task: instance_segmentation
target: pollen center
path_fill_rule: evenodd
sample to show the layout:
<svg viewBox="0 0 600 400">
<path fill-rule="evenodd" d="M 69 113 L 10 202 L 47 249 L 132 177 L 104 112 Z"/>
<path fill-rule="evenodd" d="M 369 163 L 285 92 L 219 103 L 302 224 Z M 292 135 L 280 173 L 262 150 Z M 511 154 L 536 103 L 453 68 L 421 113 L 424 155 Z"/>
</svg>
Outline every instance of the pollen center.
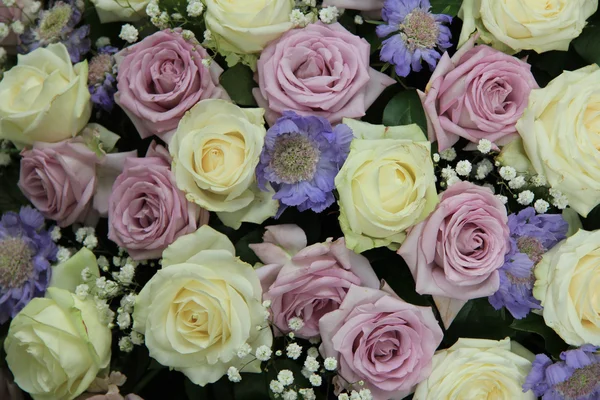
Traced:
<svg viewBox="0 0 600 400">
<path fill-rule="evenodd" d="M 59 36 L 63 28 L 67 26 L 72 15 L 72 10 L 70 5 L 62 3 L 55 6 L 44 14 L 40 23 L 39 30 L 39 34 L 42 39 L 50 40 Z"/>
<path fill-rule="evenodd" d="M 595 363 L 575 370 L 569 379 L 556 385 L 557 390 L 568 399 L 576 399 L 583 398 L 593 393 L 600 381 L 600 363 Z"/>
<path fill-rule="evenodd" d="M 8 238 L 0 241 L 0 287 L 5 289 L 21 287 L 25 281 L 29 279 L 33 273 L 32 251 L 27 243 L 20 238 Z"/>
<path fill-rule="evenodd" d="M 307 137 L 299 135 L 282 135 L 276 141 L 271 162 L 271 166 L 277 175 L 283 183 L 291 184 L 306 180 L 310 180 L 314 175 L 318 161 L 320 156 L 320 152 Z"/>
<path fill-rule="evenodd" d="M 517 247 L 520 252 L 525 254 L 536 264 L 541 260 L 546 250 L 542 244 L 537 238 L 524 236 L 517 239 Z"/>
<path fill-rule="evenodd" d="M 437 45 L 437 41 L 439 34 L 439 28 L 435 20 L 431 14 L 424 10 L 417 8 L 407 15 L 402 23 L 399 27 L 402 33 L 402 36 L 408 49 L 413 52 L 417 49 L 422 48 L 432 49 Z"/>
</svg>

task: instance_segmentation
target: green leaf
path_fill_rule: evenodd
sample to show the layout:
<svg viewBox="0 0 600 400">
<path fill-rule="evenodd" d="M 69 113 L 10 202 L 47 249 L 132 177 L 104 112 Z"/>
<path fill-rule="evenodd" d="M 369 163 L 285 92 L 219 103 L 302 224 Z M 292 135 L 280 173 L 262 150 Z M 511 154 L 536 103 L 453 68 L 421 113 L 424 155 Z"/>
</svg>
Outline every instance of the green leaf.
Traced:
<svg viewBox="0 0 600 400">
<path fill-rule="evenodd" d="M 430 0 L 431 7 L 433 13 L 438 14 L 444 14 L 449 15 L 453 17 L 456 16 L 462 4 L 462 0 Z"/>
<path fill-rule="evenodd" d="M 555 357 L 558 357 L 560 353 L 568 348 L 568 345 L 558 336 L 554 330 L 546 325 L 542 316 L 532 313 L 530 313 L 526 318 L 519 320 L 514 320 L 510 326 L 512 328 L 519 331 L 534 333 L 542 337 L 545 342 L 545 349 Z"/>
<path fill-rule="evenodd" d="M 249 233 L 242 237 L 235 245 L 236 255 L 243 261 L 253 265 L 260 261 L 251 248 L 250 250 L 249 244 L 259 243 L 263 243 L 262 237 L 264 232 L 264 228 L 260 228 Z"/>
<path fill-rule="evenodd" d="M 577 39 L 573 41 L 573 45 L 578 54 L 590 63 L 595 63 L 600 65 L 600 46 L 597 44 L 600 39 L 600 25 L 590 24 L 583 30 L 581 35 Z"/>
<path fill-rule="evenodd" d="M 383 113 L 383 124 L 387 126 L 391 126 L 406 125 L 416 123 L 426 135 L 427 129 L 427 123 L 425 113 L 423 109 L 421 101 L 416 91 L 417 90 L 406 90 L 395 95 L 386 106 Z"/>
<path fill-rule="evenodd" d="M 237 400 L 244 400 L 267 399 L 269 398 L 269 390 L 267 385 L 266 374 L 242 373 L 242 378 L 241 382 L 236 383 L 233 385 L 234 393 L 234 398 Z"/>
<path fill-rule="evenodd" d="M 8 167 L 0 167 L 0 187 L 2 188 L 0 191 L 0 214 L 1 214 L 7 211 L 18 211 L 21 206 L 29 204 L 28 200 L 26 199 L 17 185 L 19 178 L 19 162 L 14 156 L 12 162 Z"/>
<path fill-rule="evenodd" d="M 252 69 L 240 63 L 239 63 L 224 72 L 221 76 L 220 82 L 231 98 L 234 103 L 241 106 L 256 106 L 257 104 L 252 94 L 252 89 L 258 85 L 254 81 Z"/>
<path fill-rule="evenodd" d="M 184 384 L 185 388 L 185 392 L 189 400 L 197 400 L 210 398 L 208 396 L 208 390 L 206 387 L 202 387 L 193 383 L 187 377 Z"/>
</svg>

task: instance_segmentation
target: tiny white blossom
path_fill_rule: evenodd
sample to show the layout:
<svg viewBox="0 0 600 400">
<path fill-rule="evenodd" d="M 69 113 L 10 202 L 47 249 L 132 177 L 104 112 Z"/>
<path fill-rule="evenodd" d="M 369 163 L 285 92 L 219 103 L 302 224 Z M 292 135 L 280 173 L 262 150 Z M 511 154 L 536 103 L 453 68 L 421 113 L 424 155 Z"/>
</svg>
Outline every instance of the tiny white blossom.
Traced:
<svg viewBox="0 0 600 400">
<path fill-rule="evenodd" d="M 360 398 L 360 394 L 356 391 L 353 390 L 350 395 L 350 400 L 361 400 Z"/>
<path fill-rule="evenodd" d="M 509 181 L 515 178 L 517 174 L 515 169 L 512 167 L 508 166 L 504 166 L 500 168 L 499 172 L 501 177 L 506 180 Z"/>
<path fill-rule="evenodd" d="M 283 352 L 281 350 L 277 350 L 275 353 L 275 355 L 279 357 L 282 356 Z"/>
<path fill-rule="evenodd" d="M 183 30 L 182 32 L 182 36 L 185 40 L 189 40 L 195 38 L 195 33 L 190 30 Z"/>
<path fill-rule="evenodd" d="M 522 176 L 518 176 L 511 180 L 510 180 L 508 184 L 511 189 L 519 189 L 525 186 L 526 182 L 524 177 Z"/>
<path fill-rule="evenodd" d="M 140 345 L 144 344 L 144 337 L 141 333 L 134 331 L 132 331 L 130 335 L 131 340 L 134 345 Z"/>
<path fill-rule="evenodd" d="M 364 386 L 365 382 L 363 380 L 359 380 L 361 381 L 358 381 L 358 385 L 360 386 Z"/>
<path fill-rule="evenodd" d="M 316 7 L 316 0 L 302 0 L 302 1 L 305 6 L 312 7 Z"/>
<path fill-rule="evenodd" d="M 27 12 L 30 14 L 35 14 L 40 10 L 42 5 L 40 1 L 34 1 L 30 3 Z"/>
<path fill-rule="evenodd" d="M 121 29 L 119 36 L 121 39 L 129 43 L 133 43 L 137 41 L 138 39 L 139 32 L 138 31 L 133 25 L 129 24 L 124 24 Z"/>
<path fill-rule="evenodd" d="M 309 357 L 318 358 L 319 354 L 319 352 L 317 348 L 315 347 L 311 347 L 307 350 L 307 354 Z"/>
<path fill-rule="evenodd" d="M 51 239 L 55 242 L 59 241 L 62 237 L 62 235 L 60 227 L 57 225 L 55 225 L 50 231 L 50 235 Z"/>
<path fill-rule="evenodd" d="M 462 160 L 457 163 L 456 168 L 456 173 L 459 175 L 464 176 L 468 176 L 470 173 L 472 169 L 472 164 L 467 160 Z"/>
<path fill-rule="evenodd" d="M 179 21 L 183 19 L 183 15 L 182 15 L 179 13 L 173 13 L 172 15 L 171 13 L 171 18 L 176 21 Z"/>
<path fill-rule="evenodd" d="M 504 204 L 507 204 L 508 200 L 508 198 L 507 197 L 503 195 L 497 194 L 498 195 L 494 195 Z"/>
<path fill-rule="evenodd" d="M 320 336 L 316 336 L 309 338 L 309 343 L 315 345 L 320 343 L 321 341 L 321 340 Z"/>
<path fill-rule="evenodd" d="M 526 205 L 525 206 L 529 205 L 533 202 L 534 198 L 534 193 L 528 190 L 526 190 L 518 194 L 517 202 L 522 205 Z"/>
<path fill-rule="evenodd" d="M 75 292 L 76 296 L 82 300 L 84 300 L 89 294 L 90 289 L 88 285 L 86 284 L 81 284 L 76 287 Z"/>
<path fill-rule="evenodd" d="M 338 396 L 338 400 L 348 400 L 350 399 L 347 393 L 343 393 L 339 395 Z"/>
<path fill-rule="evenodd" d="M 208 29 L 204 31 L 203 36 L 205 42 L 208 42 L 212 40 L 212 32 Z"/>
<path fill-rule="evenodd" d="M 271 348 L 265 345 L 262 345 L 256 349 L 255 355 L 258 360 L 263 361 L 267 361 L 271 358 L 272 352 Z"/>
<path fill-rule="evenodd" d="M 108 260 L 105 256 L 99 256 L 97 259 L 98 266 L 104 271 L 108 271 L 110 264 Z"/>
<path fill-rule="evenodd" d="M 87 236 L 89 231 L 88 230 L 87 228 L 83 227 L 78 229 L 77 230 L 75 233 L 75 238 L 77 242 L 82 243 Z"/>
<path fill-rule="evenodd" d="M 273 393 L 278 394 L 282 393 L 284 391 L 284 387 L 282 383 L 276 380 L 272 380 L 270 383 L 270 389 Z"/>
<path fill-rule="evenodd" d="M 448 166 L 448 167 L 443 168 L 441 172 L 441 176 L 445 179 L 449 179 L 452 177 L 458 176 L 455 170 L 451 167 Z"/>
<path fill-rule="evenodd" d="M 3 6 L 8 7 L 12 7 L 14 4 L 15 6 L 16 0 L 3 0 Z"/>
<path fill-rule="evenodd" d="M 118 275 L 118 280 L 122 283 L 127 285 L 131 283 L 132 283 L 134 275 L 135 275 L 135 269 L 134 265 L 128 263 L 121 267 L 121 268 Z"/>
<path fill-rule="evenodd" d="M 311 372 L 315 372 L 319 370 L 320 365 L 318 361 L 317 361 L 315 357 L 308 356 L 305 361 L 304 366 L 307 370 Z"/>
<path fill-rule="evenodd" d="M 10 31 L 10 30 L 7 24 L 5 23 L 0 23 L 0 40 L 5 38 L 9 35 Z"/>
<path fill-rule="evenodd" d="M 492 142 L 487 139 L 480 139 L 478 144 L 477 148 L 480 152 L 484 154 L 488 154 L 491 151 L 492 147 Z"/>
<path fill-rule="evenodd" d="M 434 162 L 437 163 L 440 161 L 440 157 L 439 153 L 434 153 L 432 157 Z"/>
<path fill-rule="evenodd" d="M 289 338 L 294 339 L 295 337 L 295 333 L 293 332 L 289 332 L 288 335 Z"/>
<path fill-rule="evenodd" d="M 360 15 L 356 15 L 354 19 L 355 24 L 360 25 L 362 25 L 364 23 L 364 19 Z"/>
<path fill-rule="evenodd" d="M 319 12 L 319 19 L 324 23 L 328 24 L 332 23 L 336 21 L 340 14 L 338 9 L 334 6 L 323 7 Z"/>
<path fill-rule="evenodd" d="M 123 336 L 125 337 L 120 338 L 118 342 L 119 348 L 122 351 L 128 353 L 132 351 L 133 349 L 133 344 L 131 340 L 128 336 Z"/>
<path fill-rule="evenodd" d="M 289 389 L 291 390 L 289 390 L 282 394 L 282 399 L 285 400 L 296 400 L 298 396 L 296 391 Z"/>
<path fill-rule="evenodd" d="M 535 201 L 534 205 L 534 209 L 535 209 L 537 213 L 542 214 L 546 213 L 548 211 L 549 207 L 549 203 L 546 201 L 542 199 L 539 199 Z"/>
<path fill-rule="evenodd" d="M 292 343 L 288 345 L 286 349 L 287 357 L 292 359 L 295 360 L 299 358 L 302 353 L 302 347 L 296 343 Z"/>
<path fill-rule="evenodd" d="M 305 23 L 306 19 L 304 13 L 300 10 L 299 9 L 296 9 L 292 10 L 289 16 L 290 21 L 294 27 L 303 27 L 307 25 Z"/>
<path fill-rule="evenodd" d="M 372 394 L 370 390 L 368 389 L 361 389 L 359 393 L 360 397 L 361 400 L 373 400 Z"/>
<path fill-rule="evenodd" d="M 493 164 L 487 159 L 485 159 L 480 162 L 476 164 L 476 179 L 477 179 L 481 180 L 486 178 L 489 173 L 493 171 Z"/>
<path fill-rule="evenodd" d="M 204 7 L 201 1 L 192 1 L 190 3 L 189 1 L 186 10 L 188 16 L 193 17 L 197 17 L 201 15 L 204 10 Z"/>
<path fill-rule="evenodd" d="M 86 237 L 83 242 L 83 245 L 89 249 L 92 250 L 97 247 L 98 243 L 98 240 L 94 233 Z"/>
<path fill-rule="evenodd" d="M 440 157 L 444 160 L 449 161 L 453 161 L 457 156 L 456 150 L 452 147 L 445 150 L 440 153 Z"/>
<path fill-rule="evenodd" d="M 265 300 L 264 302 L 263 300 L 262 306 L 265 308 L 270 308 L 272 303 L 271 300 Z"/>
<path fill-rule="evenodd" d="M 252 347 L 247 343 L 244 343 L 237 351 L 237 357 L 240 358 L 244 358 L 249 355 L 252 351 Z"/>
<path fill-rule="evenodd" d="M 461 179 L 456 176 L 451 176 L 446 182 L 448 187 L 449 187 L 459 182 L 461 182 Z"/>
<path fill-rule="evenodd" d="M 110 38 L 109 38 L 105 36 L 102 36 L 98 38 L 95 43 L 96 48 L 101 48 L 107 46 L 109 46 L 111 43 Z"/>
<path fill-rule="evenodd" d="M 120 290 L 119 286 L 116 282 L 112 281 L 107 281 L 106 284 L 103 289 L 102 292 L 103 297 L 108 298 L 112 298 L 116 296 L 119 292 Z"/>
<path fill-rule="evenodd" d="M 94 276 L 91 272 L 90 268 L 89 267 L 85 267 L 81 272 L 81 277 L 82 281 L 87 282 L 91 280 Z"/>
<path fill-rule="evenodd" d="M 324 366 L 326 370 L 330 371 L 334 371 L 337 367 L 337 360 L 333 357 L 327 357 L 324 361 Z"/>
<path fill-rule="evenodd" d="M 121 266 L 122 262 L 122 259 L 119 257 L 115 256 L 114 258 L 113 256 L 113 264 L 117 267 Z"/>
<path fill-rule="evenodd" d="M 15 20 L 11 25 L 12 30 L 17 34 L 19 35 L 23 33 L 25 28 L 23 24 L 20 20 Z"/>
<path fill-rule="evenodd" d="M 241 375 L 240 375 L 239 371 L 236 367 L 232 366 L 228 368 L 227 374 L 229 381 L 236 383 L 240 382 L 242 379 Z"/>
<path fill-rule="evenodd" d="M 57 254 L 57 260 L 61 263 L 62 263 L 68 260 L 71 256 L 71 251 L 65 247 L 59 246 Z"/>
<path fill-rule="evenodd" d="M 567 198 L 563 193 L 556 189 L 552 188 L 550 189 L 549 190 L 549 194 L 553 197 L 552 202 L 553 205 L 559 209 L 565 209 L 568 205 L 569 203 Z"/>
<path fill-rule="evenodd" d="M 316 400 L 316 396 L 313 389 L 311 388 L 303 388 L 298 391 L 303 398 L 305 400 Z"/>
<path fill-rule="evenodd" d="M 154 0 L 152 0 L 146 7 L 146 14 L 150 17 L 157 17 L 159 16 L 161 12 L 159 6 L 158 1 Z"/>
<path fill-rule="evenodd" d="M 321 385 L 322 383 L 322 378 L 320 375 L 314 374 L 309 377 L 309 381 L 313 387 L 314 386 L 317 387 Z"/>
<path fill-rule="evenodd" d="M 131 315 L 128 313 L 124 312 L 117 315 L 117 324 L 121 330 L 123 330 L 129 328 L 131 324 Z"/>
<path fill-rule="evenodd" d="M 129 313 L 133 312 L 133 310 L 135 303 L 136 299 L 136 295 L 133 293 L 129 293 L 121 298 L 120 304 L 124 311 Z"/>
<path fill-rule="evenodd" d="M 289 327 L 292 331 L 296 331 L 300 330 L 304 326 L 304 322 L 301 318 L 297 317 L 293 317 L 288 321 L 288 325 Z"/>
<path fill-rule="evenodd" d="M 209 68 L 212 63 L 212 59 L 210 58 L 203 58 L 202 61 L 201 61 L 204 67 Z"/>
<path fill-rule="evenodd" d="M 277 376 L 278 381 L 284 386 L 288 386 L 294 383 L 294 377 L 292 371 L 285 369 L 279 372 Z"/>
<path fill-rule="evenodd" d="M 106 277 L 101 277 L 96 279 L 95 284 L 96 288 L 100 290 L 101 290 L 105 289 L 107 282 L 107 281 Z M 89 272 L 89 268 L 87 268 L 82 271 L 82 278 L 85 282 L 91 278 L 91 273 Z M 86 272 L 87 269 L 87 276 L 89 273 L 90 278 L 86 280 L 84 276 Z"/>
<path fill-rule="evenodd" d="M 95 305 L 102 323 L 103 321 L 106 325 L 110 323 L 114 317 L 114 311 L 110 310 L 109 306 L 106 301 L 96 298 L 95 299 Z"/>
<path fill-rule="evenodd" d="M 541 175 L 536 175 L 532 177 L 531 177 L 530 181 L 533 186 L 538 187 L 544 186 L 547 184 L 547 180 L 546 180 L 545 176 Z"/>
</svg>

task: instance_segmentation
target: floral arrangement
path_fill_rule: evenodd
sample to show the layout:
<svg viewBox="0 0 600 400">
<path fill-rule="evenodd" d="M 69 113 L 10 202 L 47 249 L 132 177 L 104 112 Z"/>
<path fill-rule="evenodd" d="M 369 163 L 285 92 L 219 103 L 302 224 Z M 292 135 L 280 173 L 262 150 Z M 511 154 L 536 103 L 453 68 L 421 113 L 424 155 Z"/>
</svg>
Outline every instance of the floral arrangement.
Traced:
<svg viewBox="0 0 600 400">
<path fill-rule="evenodd" d="M 289 400 L 600 399 L 600 61 L 598 0 L 183 0 L 0 0 L 0 396 L 1 400 L 150 400 L 154 399 Z"/>
</svg>

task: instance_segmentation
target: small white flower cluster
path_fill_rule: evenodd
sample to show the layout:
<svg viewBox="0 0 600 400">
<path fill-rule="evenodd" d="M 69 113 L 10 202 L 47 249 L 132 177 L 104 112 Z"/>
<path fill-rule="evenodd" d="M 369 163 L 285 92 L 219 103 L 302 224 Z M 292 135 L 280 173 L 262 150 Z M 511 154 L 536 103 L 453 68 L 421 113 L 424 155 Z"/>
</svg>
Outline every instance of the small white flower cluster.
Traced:
<svg viewBox="0 0 600 400">
<path fill-rule="evenodd" d="M 75 233 L 75 238 L 77 242 L 82 243 L 86 247 L 91 250 L 97 247 L 98 243 L 98 240 L 95 234 L 95 228 L 91 227 L 83 227 L 78 229 Z"/>
<path fill-rule="evenodd" d="M 186 11 L 189 17 L 199 17 L 202 13 L 204 10 L 204 6 L 200 0 L 188 0 Z"/>
<path fill-rule="evenodd" d="M 499 174 L 502 179 L 508 181 L 508 186 L 510 189 L 517 190 L 521 189 L 525 187 L 527 183 L 524 176 L 518 174 L 515 168 L 508 166 L 500 166 L 499 170 Z M 518 204 L 525 206 L 529 206 L 533 202 L 535 198 L 535 194 L 530 190 L 524 190 L 519 193 L 512 196 L 517 199 Z M 504 196 L 499 195 L 498 196 L 505 205 L 508 199 Z"/>
<path fill-rule="evenodd" d="M 0 167 L 4 167 L 10 165 L 12 159 L 9 153 L 0 152 Z M 3 49 L 5 48 L 0 47 L 0 63 L 3 62 L 3 58 L 5 57 L 6 53 L 7 52 Z"/>
<path fill-rule="evenodd" d="M 449 166 L 444 168 L 443 168 L 441 173 L 442 177 L 446 180 L 446 185 L 449 187 L 456 183 L 460 182 L 462 180 L 457 176 L 457 172 L 451 167 Z"/>
<path fill-rule="evenodd" d="M 298 331 L 304 327 L 304 322 L 301 318 L 297 317 L 293 317 L 288 321 L 288 325 L 291 330 L 294 331 Z"/>
<path fill-rule="evenodd" d="M 69 249 L 62 246 L 58 246 L 57 257 L 58 263 L 62 263 L 66 261 L 70 258 L 72 254 L 70 250 Z"/>
<path fill-rule="evenodd" d="M 26 26 L 20 19 L 14 20 L 4 18 L 0 25 L 0 40 L 6 38 L 11 32 L 11 30 L 17 35 L 23 34 L 25 30 Z M 0 6 L 4 8 L 15 6 L 21 8 L 28 17 L 25 21 L 26 24 L 35 20 L 35 17 L 42 5 L 40 1 L 34 1 L 23 8 L 17 5 L 16 4 L 16 0 L 4 0 Z"/>
<path fill-rule="evenodd" d="M 296 8 L 291 12 L 289 17 L 292 24 L 296 27 L 300 28 L 305 27 L 310 24 L 316 22 L 316 14 L 312 11 L 304 12 L 300 9 Z"/>
<path fill-rule="evenodd" d="M 491 152 L 492 148 L 492 142 L 487 139 L 480 139 L 477 147 L 478 151 L 482 153 L 483 154 L 487 154 Z"/>
<path fill-rule="evenodd" d="M 236 367 L 232 366 L 228 369 L 227 373 L 228 379 L 232 382 L 237 383 L 241 381 L 243 379 L 242 378 L 239 371 Z"/>
<path fill-rule="evenodd" d="M 121 39 L 129 43 L 133 43 L 137 41 L 138 39 L 139 33 L 137 29 L 133 25 L 129 24 L 124 24 L 121 29 L 119 36 Z"/>
<path fill-rule="evenodd" d="M 359 391 L 352 390 L 350 394 L 344 393 L 338 395 L 338 400 L 373 400 L 372 392 L 368 389 L 362 389 Z"/>
<path fill-rule="evenodd" d="M 50 231 L 50 235 L 51 239 L 55 242 L 58 242 L 62 237 L 62 235 L 60 227 L 57 225 L 56 225 L 52 227 Z"/>
<path fill-rule="evenodd" d="M 340 10 L 337 7 L 333 6 L 323 7 L 319 12 L 319 18 L 323 23 L 328 24 L 335 23 L 341 14 Z"/>
<path fill-rule="evenodd" d="M 561 210 L 565 209 L 569 204 L 567 197 L 560 191 L 556 189 L 552 188 L 549 191 L 550 196 L 552 196 L 552 204 L 556 207 Z"/>
<path fill-rule="evenodd" d="M 452 147 L 449 148 L 441 152 L 440 155 L 441 159 L 451 162 L 455 160 L 457 156 L 457 154 L 454 148 Z"/>
</svg>

